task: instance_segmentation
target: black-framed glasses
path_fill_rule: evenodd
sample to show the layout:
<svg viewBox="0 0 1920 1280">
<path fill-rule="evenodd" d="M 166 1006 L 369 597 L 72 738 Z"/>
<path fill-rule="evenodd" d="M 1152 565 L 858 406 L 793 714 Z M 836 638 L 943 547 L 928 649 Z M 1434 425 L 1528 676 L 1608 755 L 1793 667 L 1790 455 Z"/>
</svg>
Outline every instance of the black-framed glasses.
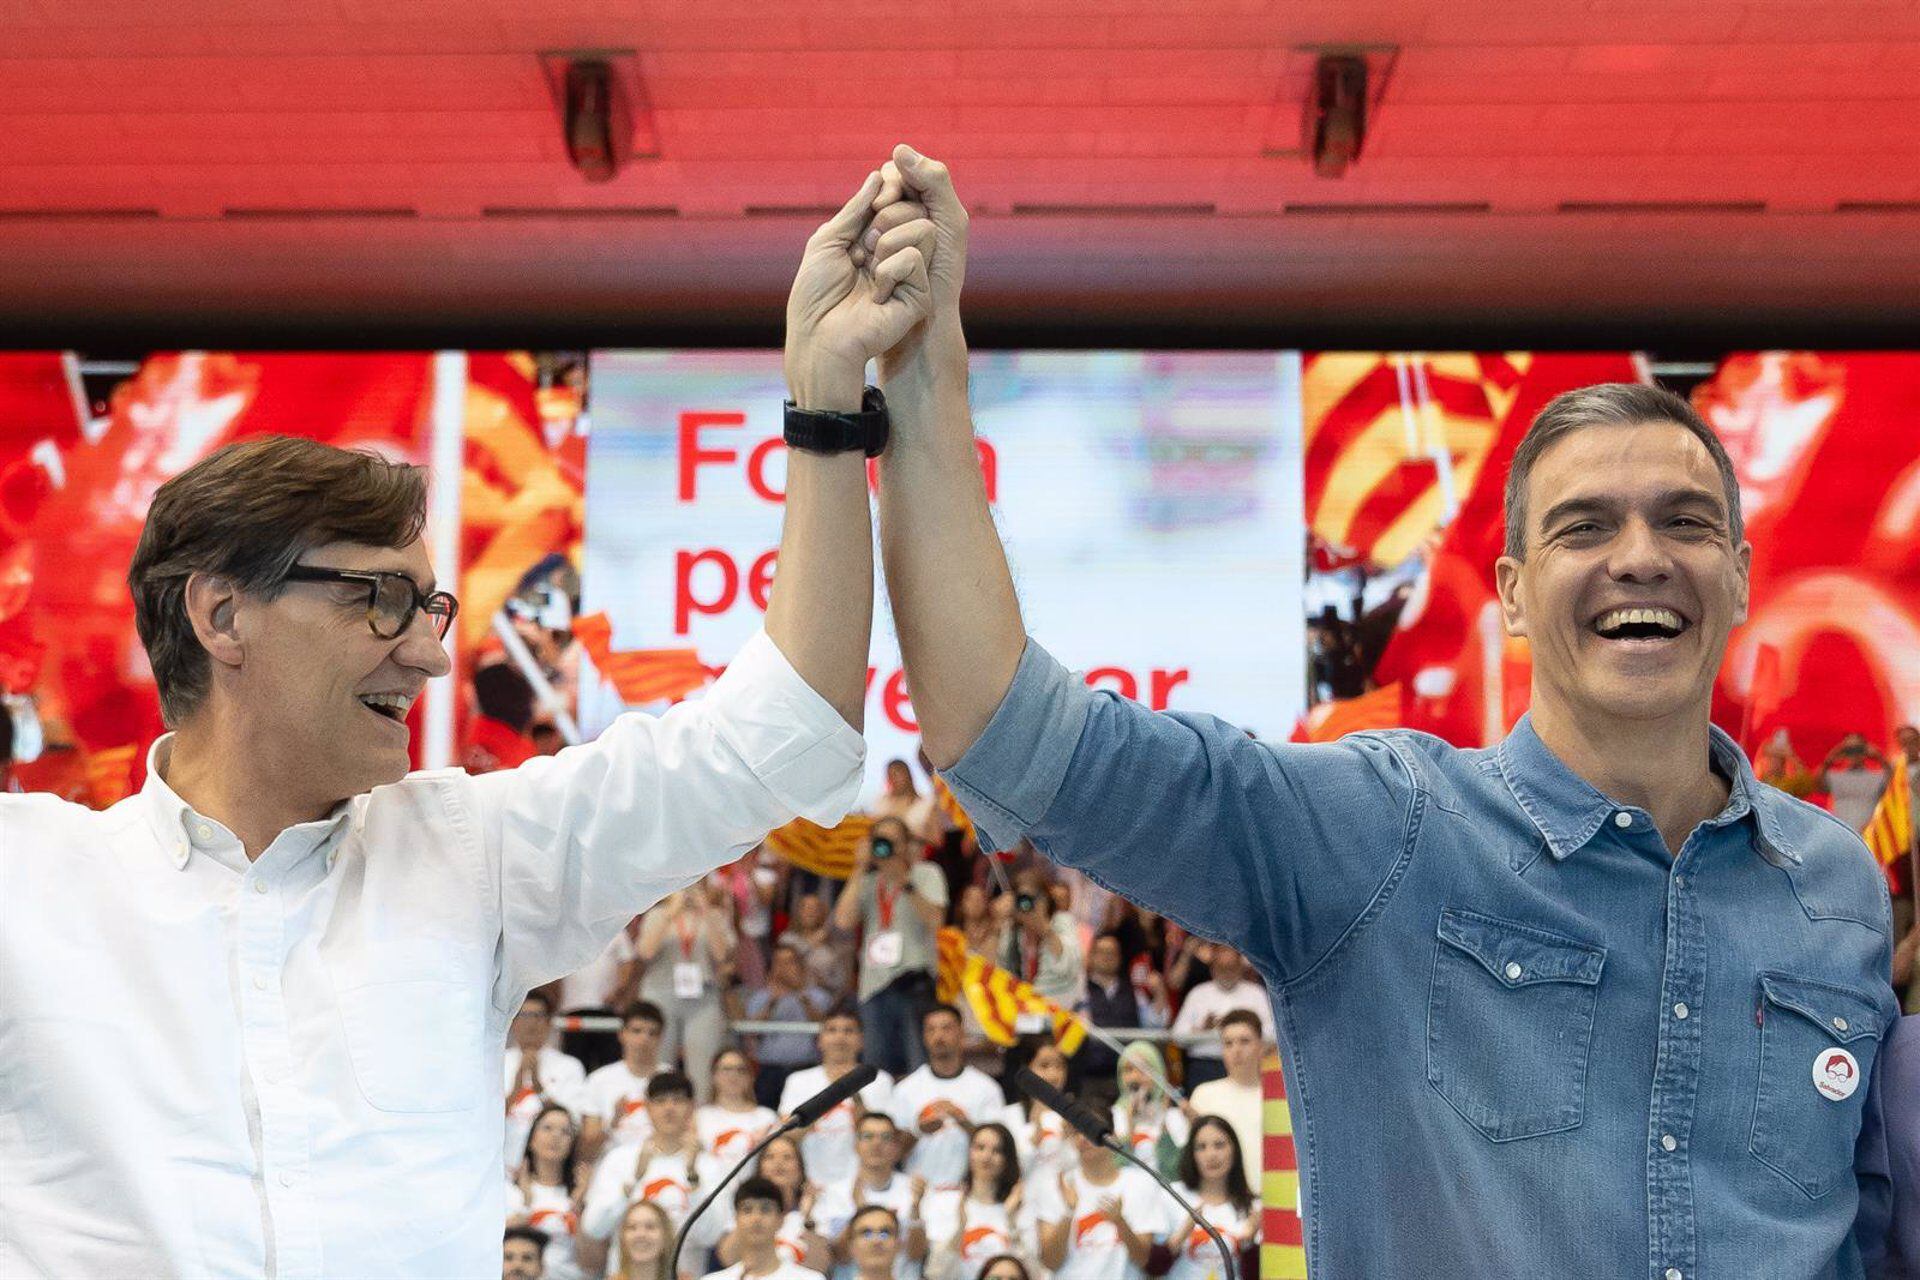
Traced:
<svg viewBox="0 0 1920 1280">
<path fill-rule="evenodd" d="M 367 589 L 367 619 L 374 634 L 381 639 L 395 639 L 405 633 L 417 612 L 424 610 L 428 615 L 438 638 L 444 640 L 458 611 L 458 600 L 445 590 L 423 594 L 408 574 L 392 571 L 333 569 L 295 564 L 284 576 L 284 580 L 308 582 L 338 582 L 364 585 Z"/>
</svg>

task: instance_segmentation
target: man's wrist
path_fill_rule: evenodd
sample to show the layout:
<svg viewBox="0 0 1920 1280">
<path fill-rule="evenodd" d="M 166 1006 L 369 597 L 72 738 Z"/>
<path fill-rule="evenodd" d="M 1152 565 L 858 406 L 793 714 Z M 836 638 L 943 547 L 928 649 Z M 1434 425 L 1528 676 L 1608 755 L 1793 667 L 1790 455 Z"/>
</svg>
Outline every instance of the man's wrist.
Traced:
<svg viewBox="0 0 1920 1280">
<path fill-rule="evenodd" d="M 787 380 L 790 398 L 801 410 L 851 413 L 861 411 L 864 388 L 865 364 L 832 357 L 789 359 L 787 366 Z"/>
</svg>

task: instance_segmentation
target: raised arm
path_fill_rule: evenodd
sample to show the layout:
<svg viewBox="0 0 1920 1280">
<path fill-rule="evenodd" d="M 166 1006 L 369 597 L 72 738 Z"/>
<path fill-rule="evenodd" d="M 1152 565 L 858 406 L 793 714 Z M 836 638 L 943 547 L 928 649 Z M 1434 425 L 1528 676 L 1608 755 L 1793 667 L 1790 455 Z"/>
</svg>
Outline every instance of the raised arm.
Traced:
<svg viewBox="0 0 1920 1280">
<path fill-rule="evenodd" d="M 889 224 L 916 225 L 922 212 L 935 225 L 931 320 L 880 361 L 895 427 L 881 470 L 881 546 L 891 605 L 926 750 L 980 830 L 983 849 L 1007 848 L 1023 836 L 1056 862 L 1076 867 L 1189 928 L 1203 922 L 1208 936 L 1231 941 L 1277 982 L 1310 966 L 1356 922 L 1407 850 L 1417 815 L 1411 766 L 1378 738 L 1322 747 L 1268 746 L 1214 717 L 1156 713 L 1108 693 L 1095 693 L 1024 635 L 1005 556 L 989 511 L 972 436 L 958 298 L 965 265 L 967 220 L 944 166 L 899 148 L 872 228 L 884 253 Z M 1247 893 L 1219 894 L 1222 885 L 1247 886 Z"/>
<path fill-rule="evenodd" d="M 1006 558 L 991 516 L 975 447 L 967 394 L 967 352 L 957 307 L 966 253 L 967 217 L 944 166 L 902 146 L 887 177 L 903 179 L 910 199 L 899 211 L 883 207 L 874 229 L 891 236 L 890 225 L 923 207 L 936 229 L 931 278 L 934 315 L 880 362 L 881 379 L 897 428 L 880 464 L 880 532 L 883 560 L 896 627 L 926 752 L 938 768 L 956 762 L 987 724 L 1010 684 L 1026 640 Z"/>
</svg>

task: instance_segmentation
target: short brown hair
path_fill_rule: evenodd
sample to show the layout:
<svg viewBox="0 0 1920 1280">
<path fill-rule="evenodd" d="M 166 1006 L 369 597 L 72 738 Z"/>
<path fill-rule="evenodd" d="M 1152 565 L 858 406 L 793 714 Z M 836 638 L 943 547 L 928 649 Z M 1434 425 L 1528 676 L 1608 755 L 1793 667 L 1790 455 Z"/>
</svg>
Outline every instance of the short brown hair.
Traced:
<svg viewBox="0 0 1920 1280">
<path fill-rule="evenodd" d="M 187 580 L 196 571 L 219 576 L 260 599 L 273 600 L 284 588 L 284 575 L 312 548 L 339 541 L 401 549 L 419 538 L 426 519 L 426 469 L 389 460 L 369 450 L 347 450 L 298 437 L 262 436 L 227 445 L 161 486 L 154 496 L 128 574 L 137 630 L 154 673 L 165 724 L 172 729 L 196 709 L 211 687 L 211 661 L 195 634 L 183 604 Z"/>
<path fill-rule="evenodd" d="M 1232 1008 L 1222 1015 L 1216 1027 L 1222 1032 L 1230 1027 L 1238 1025 L 1248 1027 L 1258 1040 L 1264 1041 L 1265 1035 L 1263 1026 L 1258 1016 L 1254 1011 L 1243 1008 Z"/>
<path fill-rule="evenodd" d="M 1731 541 L 1737 548 L 1745 538 L 1737 474 L 1720 439 L 1687 400 L 1657 385 L 1610 382 L 1568 391 L 1553 398 L 1535 417 L 1512 458 L 1505 489 L 1505 556 L 1524 561 L 1527 541 L 1527 483 L 1537 458 L 1553 443 L 1579 429 L 1594 426 L 1673 422 L 1701 440 L 1718 469 L 1728 510 Z"/>
</svg>

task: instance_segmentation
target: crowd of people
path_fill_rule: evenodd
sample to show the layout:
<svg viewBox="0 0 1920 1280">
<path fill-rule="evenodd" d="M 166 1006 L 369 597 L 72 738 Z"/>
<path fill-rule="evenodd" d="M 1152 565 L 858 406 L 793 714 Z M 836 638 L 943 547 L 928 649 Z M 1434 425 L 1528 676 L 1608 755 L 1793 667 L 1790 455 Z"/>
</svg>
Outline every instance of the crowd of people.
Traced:
<svg viewBox="0 0 1920 1280">
<path fill-rule="evenodd" d="M 1115 1134 L 1177 1184 L 1252 1268 L 1259 1227 L 1261 1065 L 1274 1040 L 1264 986 L 1237 952 L 1202 940 L 1028 851 L 988 859 L 931 804 L 906 761 L 894 761 L 850 875 L 843 883 L 806 872 L 764 847 L 639 916 L 587 970 L 529 993 L 513 1023 L 505 1060 L 507 1220 L 502 1269 L 505 1277 L 768 1280 L 1043 1280 L 1134 1280 L 1223 1274 L 1215 1246 L 1147 1176 L 1079 1136 L 1016 1083 L 1022 1068 L 1110 1112 Z M 966 1000 L 937 1001 L 938 930 L 958 928 L 972 950 L 1079 1014 L 1095 1029 L 1072 1056 L 1061 1052 L 1048 1023 L 1023 1024 L 1014 1047 L 993 1044 Z M 688 1232 L 674 1277 L 667 1272 L 676 1235 L 697 1203 L 800 1104 L 863 1062 L 878 1068 L 877 1079 L 808 1128 L 772 1141 Z"/>
</svg>

